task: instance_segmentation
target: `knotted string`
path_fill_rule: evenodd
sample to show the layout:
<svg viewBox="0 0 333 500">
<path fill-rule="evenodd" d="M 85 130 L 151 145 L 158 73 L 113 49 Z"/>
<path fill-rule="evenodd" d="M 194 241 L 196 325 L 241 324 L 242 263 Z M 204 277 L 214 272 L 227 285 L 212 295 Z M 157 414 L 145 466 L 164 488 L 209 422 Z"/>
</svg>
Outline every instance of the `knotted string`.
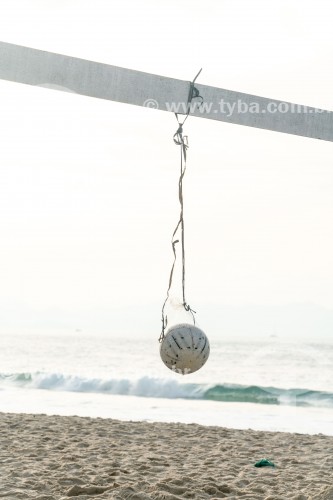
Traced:
<svg viewBox="0 0 333 500">
<path fill-rule="evenodd" d="M 180 227 L 181 235 L 182 259 L 182 305 L 186 312 L 190 312 L 192 315 L 194 325 L 195 323 L 195 311 L 187 304 L 185 296 L 185 256 L 184 233 L 184 210 L 183 187 L 183 180 L 186 169 L 186 156 L 188 147 L 188 137 L 183 134 L 183 126 L 190 113 L 192 99 L 200 98 L 199 107 L 203 103 L 203 99 L 198 90 L 194 85 L 195 81 L 203 69 L 200 70 L 190 84 L 187 107 L 187 113 L 182 123 L 179 121 L 178 114 L 175 114 L 178 124 L 178 128 L 173 137 L 174 143 L 180 147 L 180 175 L 178 184 L 179 188 L 180 217 L 173 233 L 171 242 L 174 258 L 170 274 L 167 295 L 162 308 L 162 330 L 159 339 L 161 343 L 165 336 L 165 330 L 168 324 L 168 319 L 165 313 L 165 307 L 170 297 L 170 292 L 172 284 L 173 276 L 177 258 L 176 246 L 179 242 L 179 239 L 175 239 L 177 233 Z"/>
<path fill-rule="evenodd" d="M 172 235 L 172 239 L 171 241 L 174 258 L 170 274 L 167 295 L 162 308 L 162 331 L 158 341 L 161 342 L 165 336 L 165 330 L 168 323 L 168 319 L 165 313 L 165 307 L 170 295 L 170 290 L 172 285 L 173 275 L 177 258 L 176 245 L 179 243 L 180 239 L 175 239 L 179 229 L 181 233 L 180 240 L 181 238 L 182 258 L 182 305 L 186 311 L 192 314 L 193 321 L 195 325 L 194 310 L 187 304 L 185 296 L 185 256 L 184 233 L 184 209 L 183 186 L 183 180 L 186 169 L 186 156 L 188 147 L 188 137 L 183 134 L 183 125 L 189 115 L 187 115 L 182 123 L 179 122 L 178 115 L 176 114 L 177 121 L 179 126 L 173 137 L 173 139 L 176 145 L 180 146 L 180 175 L 178 185 L 178 191 L 180 207 L 180 217 Z"/>
</svg>

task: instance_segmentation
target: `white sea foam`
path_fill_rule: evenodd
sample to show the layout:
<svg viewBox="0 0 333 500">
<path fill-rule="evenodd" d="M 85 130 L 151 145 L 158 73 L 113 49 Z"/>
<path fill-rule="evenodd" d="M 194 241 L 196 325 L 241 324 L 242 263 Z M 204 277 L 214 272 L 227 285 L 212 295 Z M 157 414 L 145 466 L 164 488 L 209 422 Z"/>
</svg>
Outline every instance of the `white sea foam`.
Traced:
<svg viewBox="0 0 333 500">
<path fill-rule="evenodd" d="M 185 399 L 199 399 L 229 402 L 236 402 L 278 405 L 321 407 L 333 408 L 333 393 L 321 391 L 313 391 L 306 389 L 284 389 L 273 387 L 266 387 L 251 385 L 225 384 L 210 385 L 205 384 L 182 383 L 172 379 L 155 378 L 146 376 L 136 379 L 110 379 L 90 378 L 67 374 L 57 373 L 45 373 L 38 372 L 34 373 L 0 374 L 0 386 L 4 387 L 9 386 L 30 389 L 39 389 L 53 391 L 111 394 L 115 395 L 136 396 L 148 398 Z"/>
</svg>

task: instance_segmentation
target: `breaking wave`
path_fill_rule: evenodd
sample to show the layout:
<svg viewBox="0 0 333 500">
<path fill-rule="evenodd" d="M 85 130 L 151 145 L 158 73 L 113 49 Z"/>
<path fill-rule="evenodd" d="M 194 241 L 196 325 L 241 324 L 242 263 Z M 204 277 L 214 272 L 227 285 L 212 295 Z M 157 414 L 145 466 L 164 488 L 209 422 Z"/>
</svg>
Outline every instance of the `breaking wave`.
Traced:
<svg viewBox="0 0 333 500">
<path fill-rule="evenodd" d="M 143 377 L 137 380 L 123 379 L 111 379 L 85 378 L 80 376 L 57 373 L 47 373 L 37 372 L 30 373 L 0 374 L 0 388 L 8 386 L 50 390 L 90 393 L 97 393 L 173 399 L 177 398 L 210 400 L 226 402 L 239 402 L 276 405 L 285 405 L 315 407 L 333 407 L 333 393 L 306 389 L 284 389 L 272 387 L 250 386 L 231 384 L 220 384 L 216 385 L 202 384 L 181 383 L 171 379 L 161 379 L 149 377 Z"/>
</svg>

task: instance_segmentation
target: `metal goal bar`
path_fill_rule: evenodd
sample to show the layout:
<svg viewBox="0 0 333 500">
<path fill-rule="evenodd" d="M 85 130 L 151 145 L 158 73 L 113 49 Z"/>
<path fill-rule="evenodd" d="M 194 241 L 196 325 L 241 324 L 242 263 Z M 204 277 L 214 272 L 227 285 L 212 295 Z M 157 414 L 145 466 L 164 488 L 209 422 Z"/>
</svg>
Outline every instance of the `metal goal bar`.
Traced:
<svg viewBox="0 0 333 500">
<path fill-rule="evenodd" d="M 2 42 L 0 42 L 0 79 L 75 93 L 82 95 L 183 114 L 187 113 L 188 106 L 189 82 L 185 81 L 119 67 Z M 195 87 L 202 98 L 194 98 L 190 104 L 190 114 L 197 117 L 215 120 L 329 141 L 333 141 L 333 112 L 310 107 L 195 83 Z"/>
</svg>

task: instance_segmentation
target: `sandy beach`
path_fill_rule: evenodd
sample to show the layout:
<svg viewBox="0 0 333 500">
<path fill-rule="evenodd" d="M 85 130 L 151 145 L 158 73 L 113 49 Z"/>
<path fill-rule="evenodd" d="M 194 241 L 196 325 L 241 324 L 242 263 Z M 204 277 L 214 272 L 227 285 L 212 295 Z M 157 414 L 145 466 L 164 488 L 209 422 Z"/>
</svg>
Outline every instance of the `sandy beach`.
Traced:
<svg viewBox="0 0 333 500">
<path fill-rule="evenodd" d="M 322 435 L 310 435 L 234 430 L 217 427 L 207 427 L 196 425 L 137 422 L 126 422 L 104 419 L 2 413 L 0 419 L 0 497 L 13 500 L 33 498 L 37 500 L 57 500 L 77 497 L 81 500 L 94 498 L 105 499 L 178 499 L 186 498 L 203 499 L 231 498 L 276 500 L 295 499 L 302 500 L 333 499 L 333 438 Z M 255 468 L 253 464 L 264 458 L 274 461 L 276 467 Z"/>
</svg>

